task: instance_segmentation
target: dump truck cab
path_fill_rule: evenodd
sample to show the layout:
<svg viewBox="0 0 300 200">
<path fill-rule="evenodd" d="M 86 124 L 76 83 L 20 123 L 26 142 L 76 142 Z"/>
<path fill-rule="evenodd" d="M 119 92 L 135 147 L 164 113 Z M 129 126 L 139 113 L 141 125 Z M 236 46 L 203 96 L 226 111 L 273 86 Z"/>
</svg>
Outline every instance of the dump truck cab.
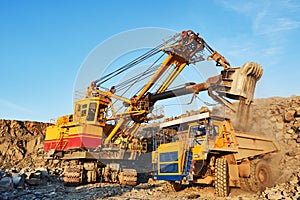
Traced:
<svg viewBox="0 0 300 200">
<path fill-rule="evenodd" d="M 160 125 L 164 132 L 168 134 L 172 130 L 173 135 L 171 143 L 166 140 L 165 144 L 160 144 L 156 150 L 152 154 L 153 161 L 155 174 L 153 179 L 160 180 L 180 181 L 187 180 L 193 180 L 192 171 L 192 165 L 203 165 L 203 162 L 206 160 L 209 150 L 208 146 L 214 142 L 213 139 L 216 134 L 214 129 L 210 128 L 212 123 L 209 113 L 202 113 L 194 116 L 186 117 L 176 120 L 167 122 Z"/>
</svg>

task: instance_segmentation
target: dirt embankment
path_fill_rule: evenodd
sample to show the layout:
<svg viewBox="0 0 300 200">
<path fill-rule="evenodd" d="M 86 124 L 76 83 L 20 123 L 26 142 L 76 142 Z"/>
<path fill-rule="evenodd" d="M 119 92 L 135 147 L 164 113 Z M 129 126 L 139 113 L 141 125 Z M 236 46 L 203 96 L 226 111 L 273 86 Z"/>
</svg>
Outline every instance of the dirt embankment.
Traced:
<svg viewBox="0 0 300 200">
<path fill-rule="evenodd" d="M 243 126 L 236 124 L 239 120 L 234 118 L 236 115 L 227 109 L 226 116 L 232 119 L 235 127 L 240 127 L 241 131 L 245 131 L 269 136 L 275 139 L 280 147 L 281 151 L 274 156 L 269 161 L 274 177 L 276 184 L 274 187 L 266 189 L 261 195 L 262 198 L 269 199 L 300 199 L 300 120 L 300 96 L 294 96 L 294 95 L 288 98 L 276 97 L 261 99 L 255 99 L 251 107 L 248 117 L 248 123 Z"/>
<path fill-rule="evenodd" d="M 290 180 L 294 173 L 299 170 L 300 162 L 300 96 L 292 96 L 288 98 L 276 97 L 261 99 L 255 99 L 251 107 L 248 119 L 248 123 L 241 126 L 236 124 L 238 121 L 233 113 L 227 110 L 226 115 L 227 117 L 231 118 L 235 127 L 241 127 L 242 131 L 246 131 L 252 133 L 267 135 L 275 139 L 281 149 L 280 155 L 278 155 L 272 160 L 274 161 L 273 170 L 279 174 L 277 182 L 284 182 Z"/>
<path fill-rule="evenodd" d="M 38 155 L 43 153 L 43 149 L 44 133 L 45 129 L 48 124 L 39 122 L 20 121 L 12 120 L 0 120 L 0 170 L 6 169 L 10 169 L 13 167 L 20 168 L 29 167 L 33 168 L 43 166 L 44 162 Z"/>
</svg>

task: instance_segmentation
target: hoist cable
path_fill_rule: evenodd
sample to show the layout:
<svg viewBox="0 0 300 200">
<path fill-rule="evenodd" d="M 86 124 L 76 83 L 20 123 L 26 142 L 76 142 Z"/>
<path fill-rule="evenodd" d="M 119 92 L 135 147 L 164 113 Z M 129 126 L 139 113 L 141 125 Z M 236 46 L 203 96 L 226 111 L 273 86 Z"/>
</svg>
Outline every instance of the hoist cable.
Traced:
<svg viewBox="0 0 300 200">
<path fill-rule="evenodd" d="M 163 50 L 161 49 L 174 39 L 174 36 L 163 43 L 159 45 L 142 55 L 125 65 L 114 71 L 94 81 L 96 84 L 97 82 L 97 86 L 99 86 L 105 82 L 109 80 L 113 77 L 118 75 L 123 72 L 140 63 L 145 60 Z"/>
</svg>

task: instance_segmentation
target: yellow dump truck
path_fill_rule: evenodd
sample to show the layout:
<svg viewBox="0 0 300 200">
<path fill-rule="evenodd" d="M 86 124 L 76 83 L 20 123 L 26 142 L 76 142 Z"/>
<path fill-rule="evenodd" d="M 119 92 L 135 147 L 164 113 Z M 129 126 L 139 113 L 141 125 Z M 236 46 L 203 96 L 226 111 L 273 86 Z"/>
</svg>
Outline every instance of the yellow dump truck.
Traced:
<svg viewBox="0 0 300 200">
<path fill-rule="evenodd" d="M 261 135 L 257 135 L 235 131 L 229 119 L 212 116 L 209 112 L 193 115 L 162 123 L 160 126 L 164 134 L 160 134 L 160 137 L 156 137 L 156 150 L 152 152 L 152 161 L 154 168 L 153 180 L 166 180 L 170 189 L 177 191 L 181 189 L 183 185 L 192 183 L 197 184 L 213 184 L 217 195 L 223 197 L 228 196 L 230 187 L 245 187 L 255 191 L 259 191 L 272 184 L 272 180 L 271 169 L 267 161 L 271 154 L 279 151 L 278 145 L 271 138 Z M 166 136 L 168 139 L 161 139 Z"/>
</svg>

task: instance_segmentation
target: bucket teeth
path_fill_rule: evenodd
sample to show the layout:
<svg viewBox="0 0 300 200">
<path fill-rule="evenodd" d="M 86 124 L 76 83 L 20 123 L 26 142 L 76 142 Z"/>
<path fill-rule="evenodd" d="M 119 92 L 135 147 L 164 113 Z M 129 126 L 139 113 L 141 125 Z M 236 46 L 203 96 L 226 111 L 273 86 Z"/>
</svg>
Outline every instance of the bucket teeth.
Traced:
<svg viewBox="0 0 300 200">
<path fill-rule="evenodd" d="M 247 63 L 243 66 L 243 70 L 246 72 L 247 76 L 250 76 L 254 78 L 258 81 L 261 77 L 263 73 L 263 68 L 258 64 L 253 62 L 249 62 Z"/>
<path fill-rule="evenodd" d="M 251 104 L 254 97 L 254 93 L 257 81 L 261 78 L 263 73 L 263 68 L 257 63 L 253 62 L 249 62 L 238 68 L 232 68 L 226 69 L 222 71 L 222 79 L 218 82 L 213 82 L 209 87 L 209 94 L 213 99 L 222 104 L 234 110 L 233 106 L 225 98 L 242 101 L 246 104 Z"/>
</svg>

